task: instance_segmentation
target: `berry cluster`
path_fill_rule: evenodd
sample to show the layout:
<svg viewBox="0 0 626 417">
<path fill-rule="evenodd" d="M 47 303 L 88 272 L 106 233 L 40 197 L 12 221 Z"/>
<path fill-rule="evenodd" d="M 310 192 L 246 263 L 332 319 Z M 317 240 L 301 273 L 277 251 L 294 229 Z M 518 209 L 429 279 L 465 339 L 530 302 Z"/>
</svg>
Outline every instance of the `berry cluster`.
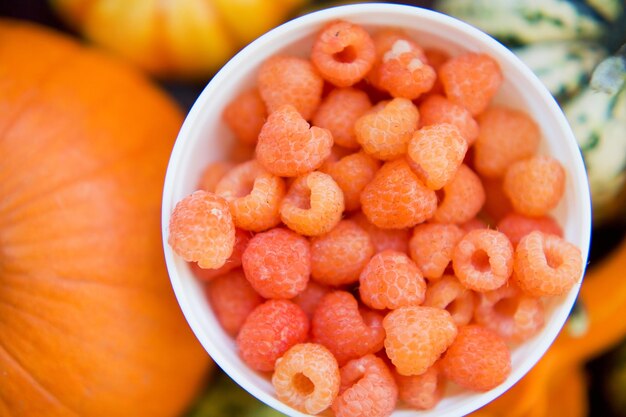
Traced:
<svg viewBox="0 0 626 417">
<path fill-rule="evenodd" d="M 400 402 L 414 409 L 430 409 L 441 400 L 447 382 L 473 391 L 487 391 L 503 383 L 512 366 L 509 348 L 537 334 L 544 324 L 543 297 L 563 295 L 581 278 L 581 252 L 562 238 L 562 229 L 549 213 L 561 200 L 567 179 L 562 165 L 552 157 L 536 155 L 542 132 L 527 113 L 491 103 L 504 77 L 496 61 L 484 53 L 464 53 L 450 58 L 444 51 L 425 49 L 403 31 L 385 29 L 373 34 L 358 25 L 336 20 L 320 30 L 308 59 L 284 55 L 270 57 L 258 70 L 256 87 L 242 93 L 225 106 L 223 119 L 244 148 L 254 147 L 254 155 L 241 162 L 241 150 L 229 161 L 213 162 L 202 174 L 197 191 L 178 203 L 169 223 L 169 243 L 206 285 L 207 296 L 224 331 L 234 337 L 240 358 L 254 370 L 271 373 L 277 397 L 294 408 L 313 415 L 330 409 L 337 417 L 388 417 Z"/>
</svg>

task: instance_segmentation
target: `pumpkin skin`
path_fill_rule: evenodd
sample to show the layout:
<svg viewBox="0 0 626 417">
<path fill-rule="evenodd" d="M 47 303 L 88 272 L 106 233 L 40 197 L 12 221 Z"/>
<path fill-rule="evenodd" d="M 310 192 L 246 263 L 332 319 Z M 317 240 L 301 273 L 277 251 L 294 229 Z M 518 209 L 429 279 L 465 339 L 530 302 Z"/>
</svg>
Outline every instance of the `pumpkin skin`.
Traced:
<svg viewBox="0 0 626 417">
<path fill-rule="evenodd" d="M 161 77 L 192 79 L 205 79 L 240 48 L 283 21 L 295 7 L 302 5 L 307 0 L 144 0 L 140 1 L 118 0 L 50 0 L 51 4 L 66 21 L 80 31 L 87 38 L 123 56 L 151 73 Z"/>
<path fill-rule="evenodd" d="M 138 72 L 98 52 L 83 47 L 61 35 L 33 25 L 0 19 L 0 416 L 109 416 L 146 416 L 165 417 L 179 415 L 195 395 L 211 362 L 189 329 L 173 296 L 163 258 L 160 234 L 160 210 L 162 185 L 169 153 L 183 117 L 177 107 Z"/>
</svg>

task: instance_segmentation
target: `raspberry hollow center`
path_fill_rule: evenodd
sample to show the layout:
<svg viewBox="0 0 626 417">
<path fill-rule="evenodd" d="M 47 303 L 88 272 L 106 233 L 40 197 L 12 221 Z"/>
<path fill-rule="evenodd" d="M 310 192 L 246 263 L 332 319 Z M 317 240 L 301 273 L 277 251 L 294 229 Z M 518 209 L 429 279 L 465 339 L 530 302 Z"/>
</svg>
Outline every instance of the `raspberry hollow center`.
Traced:
<svg viewBox="0 0 626 417">
<path fill-rule="evenodd" d="M 477 249 L 472 255 L 471 261 L 473 266 L 477 271 L 482 272 L 486 272 L 490 270 L 491 266 L 490 267 L 489 257 L 487 253 L 481 249 Z"/>
<path fill-rule="evenodd" d="M 313 393 L 315 386 L 313 382 L 307 376 L 300 372 L 295 374 L 292 381 L 293 386 L 298 393 L 304 396 L 307 396 Z"/>
<path fill-rule="evenodd" d="M 357 53 L 356 50 L 353 45 L 348 45 L 342 50 L 334 54 L 333 53 L 333 58 L 337 61 L 341 63 L 350 63 L 354 61 L 357 57 Z"/>
</svg>

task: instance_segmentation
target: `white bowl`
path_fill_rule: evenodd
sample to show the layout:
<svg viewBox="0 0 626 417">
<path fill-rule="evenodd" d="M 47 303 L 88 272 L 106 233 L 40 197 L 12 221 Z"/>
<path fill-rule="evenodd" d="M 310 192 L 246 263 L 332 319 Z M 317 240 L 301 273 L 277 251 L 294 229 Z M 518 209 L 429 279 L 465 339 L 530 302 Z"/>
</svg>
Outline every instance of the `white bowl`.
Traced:
<svg viewBox="0 0 626 417">
<path fill-rule="evenodd" d="M 291 21 L 267 33 L 249 45 L 228 62 L 206 87 L 187 116 L 172 153 L 165 182 L 162 211 L 162 231 L 166 261 L 174 291 L 186 319 L 201 343 L 217 364 L 241 386 L 260 400 L 288 416 L 305 416 L 278 400 L 267 377 L 250 369 L 238 356 L 234 341 L 222 330 L 205 297 L 201 285 L 193 276 L 186 262 L 173 253 L 167 242 L 170 215 L 176 203 L 195 190 L 201 172 L 207 163 L 223 158 L 232 135 L 221 120 L 222 108 L 240 91 L 253 85 L 257 68 L 267 57 L 283 52 L 304 56 L 310 49 L 314 36 L 326 22 L 335 19 L 344 19 L 371 29 L 390 26 L 403 29 L 414 36 L 420 45 L 441 48 L 454 55 L 466 51 L 478 51 L 487 53 L 497 60 L 504 74 L 504 82 L 495 100 L 510 106 L 525 109 L 541 127 L 543 139 L 539 152 L 551 155 L 561 161 L 568 173 L 564 198 L 553 214 L 562 226 L 566 239 L 581 248 L 585 265 L 590 240 L 591 212 L 587 177 L 578 146 L 567 122 L 556 102 L 530 70 L 506 48 L 484 33 L 456 19 L 431 11 L 415 7 L 387 4 L 357 4 L 332 8 L 309 14 Z M 565 322 L 579 290 L 580 283 L 566 295 L 552 300 L 547 306 L 546 325 L 540 333 L 512 351 L 512 371 L 504 383 L 484 394 L 451 389 L 434 410 L 422 412 L 399 409 L 394 412 L 394 417 L 414 415 L 446 417 L 465 415 L 483 406 L 507 390 L 528 372 L 550 346 Z"/>
</svg>

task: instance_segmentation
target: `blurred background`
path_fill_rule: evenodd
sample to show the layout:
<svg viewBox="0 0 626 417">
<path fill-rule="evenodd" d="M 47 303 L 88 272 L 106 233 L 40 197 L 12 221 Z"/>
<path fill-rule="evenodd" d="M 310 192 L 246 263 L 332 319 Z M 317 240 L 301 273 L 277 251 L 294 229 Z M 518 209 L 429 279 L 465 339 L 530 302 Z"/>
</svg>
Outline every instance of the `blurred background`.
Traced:
<svg viewBox="0 0 626 417">
<path fill-rule="evenodd" d="M 594 205 L 594 225 L 589 266 L 582 293 L 562 334 L 546 356 L 528 376 L 502 397 L 475 415 L 480 416 L 626 416 L 626 191 L 626 93 L 624 88 L 626 52 L 623 46 L 626 38 L 625 2 L 621 0 L 548 0 L 541 2 L 530 0 L 442 0 L 431 1 L 397 2 L 443 11 L 481 28 L 511 48 L 533 69 L 559 102 L 573 127 L 587 166 Z M 113 1 L 47 0 L 0 0 L 0 16 L 34 22 L 54 29 L 115 55 L 139 68 L 187 111 L 216 70 L 240 48 L 267 30 L 295 16 L 321 8 L 342 3 L 317 0 L 254 0 L 242 1 L 212 0 L 176 0 L 170 11 L 178 16 L 173 21 L 181 23 L 163 26 L 155 12 L 158 1 L 138 0 Z M 205 379 L 203 391 L 187 406 L 186 417 L 248 416 L 276 416 L 280 415 L 249 396 L 216 368 Z M 594 87 L 589 82 L 595 69 Z M 196 4 L 185 9 L 183 3 Z"/>
</svg>

